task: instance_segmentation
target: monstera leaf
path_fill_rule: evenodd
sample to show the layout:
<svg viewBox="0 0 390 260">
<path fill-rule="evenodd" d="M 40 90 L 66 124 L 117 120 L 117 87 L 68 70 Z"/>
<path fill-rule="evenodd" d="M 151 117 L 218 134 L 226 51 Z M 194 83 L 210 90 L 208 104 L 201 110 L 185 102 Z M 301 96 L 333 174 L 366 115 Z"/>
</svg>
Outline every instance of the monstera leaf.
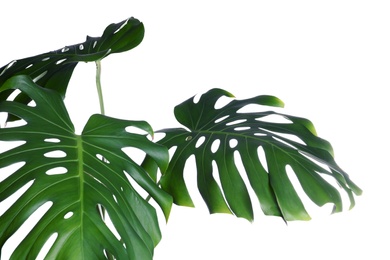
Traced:
<svg viewBox="0 0 390 260">
<path fill-rule="evenodd" d="M 305 119 L 269 111 L 245 113 L 243 109 L 248 105 L 284 106 L 280 100 L 271 96 L 259 96 L 244 100 L 233 100 L 221 108 L 214 107 L 221 96 L 233 97 L 230 93 L 220 89 L 214 89 L 202 95 L 196 104 L 192 98 L 177 106 L 174 111 L 178 121 L 189 129 L 178 128 L 161 130 L 166 135 L 158 142 L 170 148 L 176 147 L 167 171 L 160 180 L 163 189 L 172 195 L 176 204 L 188 206 L 193 206 L 183 175 L 187 159 L 194 154 L 197 171 L 197 186 L 211 213 L 222 212 L 231 213 L 249 220 L 253 220 L 253 210 L 248 188 L 252 189 L 257 196 L 263 211 L 266 215 L 280 216 L 287 220 L 306 220 L 310 218 L 288 174 L 288 166 L 292 169 L 304 191 L 313 202 L 320 206 L 329 203 L 334 204 L 334 212 L 342 211 L 342 201 L 339 189 L 326 180 L 333 179 L 349 196 L 352 208 L 354 204 L 353 193 L 360 194 L 361 190 L 349 179 L 347 174 L 336 164 L 330 144 L 317 136 L 311 122 Z M 269 120 L 270 116 L 279 116 L 288 122 L 275 123 Z M 243 169 L 238 170 L 238 159 L 242 161 Z M 263 162 L 260 157 L 261 149 L 266 158 Z M 153 170 L 152 164 L 145 160 L 145 164 Z M 244 184 L 243 175 L 247 177 L 249 184 Z M 155 174 L 150 170 L 151 177 L 155 178 Z"/>
<path fill-rule="evenodd" d="M 100 60 L 112 53 L 120 53 L 132 49 L 142 42 L 144 34 L 144 28 L 142 23 L 138 19 L 130 18 L 117 24 L 112 24 L 107 27 L 101 37 L 87 37 L 86 41 L 82 43 L 64 47 L 58 50 L 31 57 L 13 61 L 0 69 L 0 90 L 2 84 L 9 78 L 16 75 L 29 75 L 39 86 L 57 90 L 64 98 L 71 75 L 79 61 L 88 62 Z M 30 100 L 27 95 L 21 94 L 15 100 L 27 104 Z M 0 101 L 6 99 L 13 91 L 9 90 L 0 92 Z M 17 119 L 13 116 L 9 121 Z"/>
<path fill-rule="evenodd" d="M 24 164 L 8 176 L 1 176 L 0 189 L 0 202 L 11 196 L 23 186 L 30 184 L 27 190 L 0 217 L 0 243 L 1 247 L 22 225 L 34 212 L 44 204 L 50 203 L 50 207 L 14 251 L 10 259 L 35 259 L 44 244 L 53 234 L 57 236 L 47 255 L 47 259 L 104 259 L 104 252 L 109 253 L 117 259 L 152 259 L 153 249 L 161 238 L 155 209 L 138 192 L 144 191 L 158 203 L 167 217 L 172 203 L 172 198 L 158 187 L 141 167 L 132 160 L 124 150 L 127 146 L 136 148 L 150 156 L 163 172 L 167 168 L 168 156 L 167 148 L 149 141 L 145 135 L 131 133 L 128 127 L 136 127 L 151 134 L 152 130 L 145 121 L 128 121 L 111 118 L 101 115 L 92 115 L 80 136 L 75 134 L 73 127 L 61 98 L 57 92 L 37 86 L 28 76 L 19 75 L 9 79 L 3 86 L 4 91 L 18 89 L 36 103 L 28 105 L 14 101 L 0 101 L 0 112 L 10 113 L 24 120 L 24 124 L 0 129 L 0 140 L 4 145 L 10 141 L 23 141 L 23 144 L 0 153 L 0 169 L 22 162 Z M 109 228 L 98 211 L 98 206 L 103 207 L 115 229 Z"/>
</svg>

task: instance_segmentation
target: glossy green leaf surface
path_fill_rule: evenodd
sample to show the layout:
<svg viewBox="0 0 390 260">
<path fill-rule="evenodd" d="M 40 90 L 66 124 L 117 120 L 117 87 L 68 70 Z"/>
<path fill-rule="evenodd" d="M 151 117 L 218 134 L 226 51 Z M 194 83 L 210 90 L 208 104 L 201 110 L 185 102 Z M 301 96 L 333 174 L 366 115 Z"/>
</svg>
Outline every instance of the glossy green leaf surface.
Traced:
<svg viewBox="0 0 390 260">
<path fill-rule="evenodd" d="M 267 215 L 280 216 L 286 220 L 308 220 L 310 217 L 289 176 L 289 167 L 297 178 L 303 190 L 312 201 L 319 206 L 329 203 L 334 204 L 334 213 L 342 210 L 341 190 L 344 190 L 349 196 L 351 202 L 350 207 L 354 206 L 354 194 L 360 194 L 361 190 L 350 180 L 348 176 L 335 162 L 331 145 L 317 136 L 313 125 L 309 120 L 271 111 L 245 112 L 244 108 L 249 105 L 257 105 L 283 107 L 283 103 L 274 96 L 259 96 L 243 100 L 234 99 L 221 108 L 215 108 L 216 103 L 222 96 L 233 97 L 230 93 L 220 89 L 213 89 L 201 96 L 200 100 L 195 103 L 193 98 L 189 99 L 176 107 L 174 112 L 178 121 L 189 129 L 179 128 L 161 130 L 166 135 L 158 142 L 170 148 L 176 147 L 168 169 L 161 179 L 162 188 L 172 195 L 176 204 L 188 206 L 194 206 L 184 179 L 184 170 L 188 157 L 195 156 L 198 189 L 211 213 L 222 212 L 231 213 L 249 220 L 253 220 L 253 208 L 248 189 L 252 189 L 256 195 L 263 211 Z M 270 116 L 284 119 L 280 122 L 269 120 Z M 332 185 L 327 179 L 333 179 L 339 185 Z M 261 160 L 261 153 L 265 154 L 265 160 Z M 243 162 L 240 170 L 239 165 L 239 161 Z"/>
<path fill-rule="evenodd" d="M 151 196 L 161 207 L 166 217 L 168 217 L 172 201 L 172 197 L 159 188 L 147 174 L 144 169 L 132 160 L 123 149 L 129 147 L 138 149 L 152 158 L 163 173 L 168 166 L 168 154 L 166 147 L 149 141 L 146 136 L 129 132 L 127 127 L 135 127 L 153 135 L 151 127 L 146 122 L 121 120 L 99 115 L 92 115 L 80 135 L 74 134 L 74 129 L 60 95 L 55 91 L 37 86 L 28 76 L 21 75 L 10 78 L 3 86 L 3 90 L 18 89 L 35 101 L 35 105 L 30 106 L 14 101 L 0 101 L 0 112 L 10 113 L 25 121 L 23 125 L 0 128 L 0 139 L 2 145 L 6 145 L 9 141 L 23 141 L 20 145 L 0 153 L 0 170 L 21 162 L 21 166 L 8 176 L 1 176 L 0 189 L 0 201 L 4 201 L 25 185 L 30 185 L 27 189 L 5 213 L 0 216 L 0 243 L 1 247 L 41 205 L 49 203 L 49 208 L 13 253 L 11 259 L 34 259 L 50 236 L 57 234 L 55 241 L 47 255 L 47 259 L 105 259 L 104 251 L 110 252 L 117 259 L 152 259 L 153 251 L 161 236 L 155 209 L 139 194 L 140 190 Z M 115 228 L 117 235 L 106 225 L 97 209 L 98 205 L 104 208 Z M 2 175 L 7 171 L 0 171 Z"/>
<path fill-rule="evenodd" d="M 141 43 L 144 36 L 144 28 L 142 23 L 138 20 L 134 18 L 130 18 L 119 23 L 109 25 L 104 31 L 101 37 L 92 37 L 88 36 L 85 42 L 69 46 L 66 46 L 58 50 L 23 59 L 13 61 L 0 69 L 0 90 L 4 82 L 9 78 L 16 75 L 28 75 L 39 85 L 46 88 L 53 89 L 60 93 L 64 98 L 67 87 L 72 74 L 78 62 L 88 62 L 100 60 L 112 53 L 120 53 L 132 49 Z M 31 100 L 25 95 L 21 94 L 15 100 L 26 104 Z M 0 92 L 0 100 L 6 100 L 9 95 L 14 91 L 11 90 Z"/>
</svg>

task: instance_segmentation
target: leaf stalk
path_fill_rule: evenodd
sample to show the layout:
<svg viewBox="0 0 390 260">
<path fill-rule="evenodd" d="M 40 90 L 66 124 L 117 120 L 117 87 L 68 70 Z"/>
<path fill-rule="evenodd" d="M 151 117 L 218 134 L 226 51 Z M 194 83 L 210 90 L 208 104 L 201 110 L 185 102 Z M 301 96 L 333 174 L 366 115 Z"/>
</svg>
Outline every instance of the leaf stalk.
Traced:
<svg viewBox="0 0 390 260">
<path fill-rule="evenodd" d="M 100 109 L 100 113 L 103 115 L 105 115 L 105 111 L 104 104 L 103 96 L 101 82 L 101 60 L 97 60 L 96 62 L 95 60 L 96 66 L 96 85 L 98 94 Z"/>
</svg>

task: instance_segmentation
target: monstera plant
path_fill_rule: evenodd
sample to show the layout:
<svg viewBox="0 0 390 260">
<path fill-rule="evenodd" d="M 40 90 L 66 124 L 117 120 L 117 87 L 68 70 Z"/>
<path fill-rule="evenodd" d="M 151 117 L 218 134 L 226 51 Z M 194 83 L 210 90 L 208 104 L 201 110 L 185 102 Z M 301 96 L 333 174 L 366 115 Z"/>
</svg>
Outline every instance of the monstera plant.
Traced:
<svg viewBox="0 0 390 260">
<path fill-rule="evenodd" d="M 198 190 L 211 213 L 228 213 L 250 220 L 254 218 L 252 203 L 259 203 L 265 215 L 279 216 L 286 221 L 311 219 L 287 173 L 287 166 L 292 169 L 305 193 L 318 207 L 330 202 L 334 207 L 333 213 L 342 211 L 342 192 L 347 194 L 352 208 L 355 196 L 362 192 L 335 162 L 330 143 L 317 136 L 313 125 L 309 120 L 268 110 L 263 111 L 245 112 L 247 105 L 260 105 L 264 107 L 283 107 L 282 101 L 275 97 L 265 95 L 239 100 L 223 89 L 211 89 L 197 100 L 191 98 L 176 106 L 173 113 L 183 128 L 169 128 L 157 131 L 163 135 L 162 139 L 155 141 L 151 138 L 154 133 L 148 122 L 119 119 L 105 116 L 100 83 L 100 61 L 108 55 L 128 51 L 141 43 L 144 35 L 144 25 L 137 19 L 131 18 L 107 27 L 101 37 L 88 37 L 84 42 L 32 57 L 13 61 L 0 69 L 0 113 L 3 119 L 0 135 L 0 202 L 4 202 L 22 189 L 22 193 L 0 216 L 0 245 L 3 250 L 6 243 L 35 211 L 46 204 L 46 211 L 12 253 L 11 259 L 35 259 L 48 240 L 52 238 L 52 244 L 45 257 L 49 259 L 152 259 L 154 250 L 161 238 L 157 214 L 160 209 L 167 220 L 172 204 L 194 206 L 183 177 L 185 166 L 190 156 L 195 157 Z M 96 62 L 101 114 L 91 115 L 81 134 L 76 134 L 64 103 L 67 87 L 76 65 L 80 62 Z M 142 163 L 137 163 L 125 149 L 129 147 L 137 148 L 145 157 Z M 230 98 L 230 102 L 219 108 L 216 104 L 221 97 Z M 250 188 L 257 196 L 258 202 L 251 201 L 249 194 Z M 273 116 L 283 118 L 284 122 L 273 122 L 267 119 Z M 265 160 L 261 160 L 260 153 L 265 154 Z M 244 182 L 244 177 L 249 180 L 249 184 Z M 133 131 L 134 127 L 142 131 Z"/>
</svg>

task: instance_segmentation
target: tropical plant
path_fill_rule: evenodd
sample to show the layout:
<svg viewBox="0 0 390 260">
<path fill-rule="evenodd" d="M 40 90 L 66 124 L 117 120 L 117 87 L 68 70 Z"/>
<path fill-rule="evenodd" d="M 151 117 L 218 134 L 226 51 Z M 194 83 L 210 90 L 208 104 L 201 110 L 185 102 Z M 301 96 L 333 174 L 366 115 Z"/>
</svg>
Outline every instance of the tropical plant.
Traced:
<svg viewBox="0 0 390 260">
<path fill-rule="evenodd" d="M 264 214 L 281 217 L 286 221 L 311 219 L 287 174 L 288 166 L 292 169 L 307 196 L 319 207 L 329 202 L 335 206 L 333 212 L 343 211 L 341 191 L 349 195 L 351 209 L 354 205 L 354 195 L 360 195 L 361 191 L 335 162 L 331 144 L 317 136 L 313 125 L 309 120 L 268 110 L 245 112 L 244 108 L 251 105 L 282 107 L 284 103 L 276 97 L 264 95 L 242 100 L 234 99 L 233 95 L 223 89 L 212 89 L 196 100 L 192 97 L 174 108 L 176 119 L 185 127 L 159 130 L 165 136 L 157 141 L 150 140 L 154 133 L 150 125 L 143 121 L 123 120 L 105 116 L 100 83 L 100 61 L 108 55 L 129 50 L 141 43 L 144 35 L 144 25 L 137 19 L 131 18 L 107 27 L 101 37 L 88 37 L 84 42 L 32 57 L 13 61 L 0 69 L 0 112 L 4 117 L 4 127 L 0 129 L 0 203 L 21 190 L 25 191 L 0 216 L 0 244 L 2 248 L 6 242 L 38 208 L 46 204 L 46 212 L 12 253 L 11 259 L 35 259 L 50 237 L 53 241 L 46 259 L 152 259 L 154 250 L 161 238 L 156 209 L 149 201 L 153 199 L 168 220 L 172 204 L 194 206 L 184 180 L 184 169 L 189 156 L 195 157 L 198 189 L 211 213 L 228 213 L 253 221 L 254 215 L 248 189 L 252 189 L 257 196 Z M 92 115 L 80 135 L 76 133 L 63 101 L 73 70 L 80 61 L 96 63 L 101 114 Z M 143 162 L 137 164 L 126 150 L 130 146 L 145 154 Z M 221 107 L 215 106 L 222 96 L 232 100 Z M 270 121 L 269 117 L 284 118 L 284 123 Z M 250 181 L 248 186 L 243 180 L 243 174 Z M 238 160 L 242 162 L 243 169 L 239 169 Z M 131 131 L 134 127 L 144 133 Z M 260 153 L 265 153 L 265 160 L 261 159 Z M 168 149 L 173 151 L 170 159 Z"/>
</svg>

